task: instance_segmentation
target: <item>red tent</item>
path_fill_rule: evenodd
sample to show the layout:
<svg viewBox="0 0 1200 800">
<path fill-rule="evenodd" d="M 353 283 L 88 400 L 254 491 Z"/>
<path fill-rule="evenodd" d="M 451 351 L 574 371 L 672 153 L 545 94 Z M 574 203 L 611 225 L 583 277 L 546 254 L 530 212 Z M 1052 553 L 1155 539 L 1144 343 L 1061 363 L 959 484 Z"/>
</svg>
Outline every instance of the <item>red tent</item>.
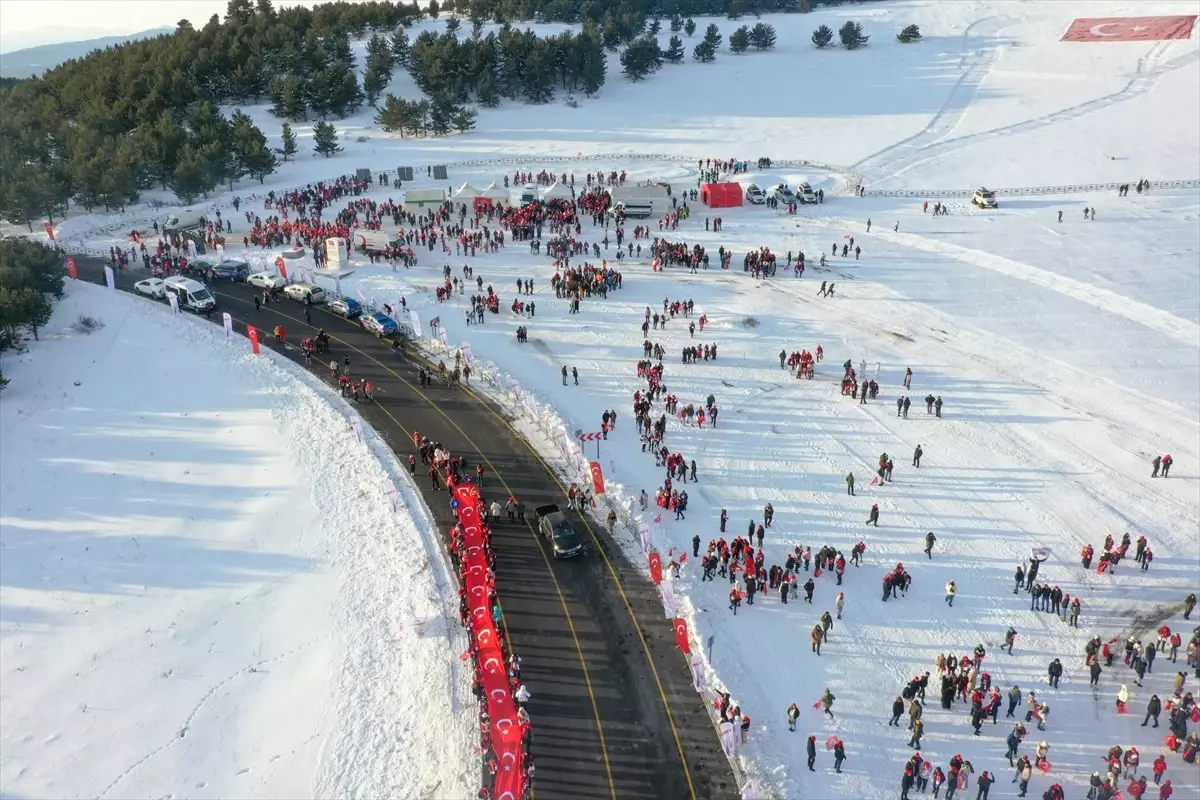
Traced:
<svg viewBox="0 0 1200 800">
<path fill-rule="evenodd" d="M 481 196 L 473 198 L 473 205 L 475 213 L 479 214 L 486 213 L 492 209 L 494 204 L 493 200 L 488 197 Z"/>
<path fill-rule="evenodd" d="M 717 208 L 738 207 L 743 205 L 743 196 L 740 184 L 733 182 L 724 182 L 722 183 L 704 183 L 701 188 L 701 201 L 711 208 Z"/>
</svg>

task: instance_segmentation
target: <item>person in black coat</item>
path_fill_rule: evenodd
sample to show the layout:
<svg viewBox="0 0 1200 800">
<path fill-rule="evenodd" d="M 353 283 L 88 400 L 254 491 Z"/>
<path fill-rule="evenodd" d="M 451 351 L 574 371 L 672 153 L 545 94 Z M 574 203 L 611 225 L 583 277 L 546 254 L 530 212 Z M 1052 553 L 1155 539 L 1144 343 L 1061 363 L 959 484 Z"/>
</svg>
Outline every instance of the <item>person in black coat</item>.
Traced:
<svg viewBox="0 0 1200 800">
<path fill-rule="evenodd" d="M 1161 701 L 1155 693 L 1150 699 L 1148 703 L 1145 717 L 1141 727 L 1146 727 L 1152 717 L 1154 723 L 1153 727 L 1157 728 L 1159 725 L 1158 719 L 1162 709 Z"/>
<path fill-rule="evenodd" d="M 811 734 L 807 741 L 806 749 L 807 753 L 809 771 L 815 771 L 814 766 L 816 755 L 816 736 Z"/>
<path fill-rule="evenodd" d="M 898 721 L 905 711 L 905 705 L 904 700 L 900 697 L 896 697 L 893 703 L 892 710 L 892 716 L 888 726 L 898 726 Z"/>
</svg>

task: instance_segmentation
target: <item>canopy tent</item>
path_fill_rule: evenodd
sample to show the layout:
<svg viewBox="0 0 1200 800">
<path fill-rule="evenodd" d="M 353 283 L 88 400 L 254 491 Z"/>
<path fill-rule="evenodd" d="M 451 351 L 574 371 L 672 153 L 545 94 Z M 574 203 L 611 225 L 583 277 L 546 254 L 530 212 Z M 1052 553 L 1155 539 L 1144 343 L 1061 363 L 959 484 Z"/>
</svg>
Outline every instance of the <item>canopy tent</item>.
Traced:
<svg viewBox="0 0 1200 800">
<path fill-rule="evenodd" d="M 722 183 L 706 183 L 701 186 L 701 201 L 710 208 L 718 208 L 739 207 L 743 205 L 743 196 L 740 184 L 733 182 L 724 182 Z"/>
<path fill-rule="evenodd" d="M 543 192 L 542 198 L 547 201 L 555 199 L 564 199 L 568 200 L 573 199 L 574 194 L 571 188 L 565 184 L 557 182 Z"/>
<path fill-rule="evenodd" d="M 477 197 L 481 196 L 481 192 L 473 187 L 468 183 L 464 183 L 452 194 L 452 199 L 461 201 L 472 200 Z"/>
<path fill-rule="evenodd" d="M 492 183 L 481 192 L 481 196 L 497 203 L 509 204 L 510 200 L 510 193 L 508 189 L 498 185 L 494 180 Z"/>
</svg>

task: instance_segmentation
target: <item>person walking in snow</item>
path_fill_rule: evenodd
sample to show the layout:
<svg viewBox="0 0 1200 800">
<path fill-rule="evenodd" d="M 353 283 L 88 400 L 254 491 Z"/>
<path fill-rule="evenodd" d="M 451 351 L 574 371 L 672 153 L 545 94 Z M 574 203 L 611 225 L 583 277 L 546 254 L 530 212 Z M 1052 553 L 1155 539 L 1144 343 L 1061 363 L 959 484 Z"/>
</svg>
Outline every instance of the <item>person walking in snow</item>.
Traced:
<svg viewBox="0 0 1200 800">
<path fill-rule="evenodd" d="M 917 468 L 921 467 L 920 466 L 920 460 L 923 454 L 922 446 L 918 444 L 914 451 L 912 465 Z"/>
<path fill-rule="evenodd" d="M 855 496 L 854 487 L 855 480 L 853 472 L 849 472 L 846 477 L 845 480 L 847 487 L 847 494 L 851 496 Z"/>
<path fill-rule="evenodd" d="M 836 698 L 827 686 L 820 701 L 825 714 L 829 716 L 831 719 L 835 718 L 831 708 Z"/>
<path fill-rule="evenodd" d="M 787 715 L 789 731 L 794 732 L 799 713 L 799 707 L 794 703 L 792 703 L 787 710 Z"/>
<path fill-rule="evenodd" d="M 956 593 L 956 587 L 955 582 L 952 580 L 946 584 L 946 592 L 945 601 L 949 606 L 953 607 L 953 603 Z"/>
<path fill-rule="evenodd" d="M 844 743 L 840 738 L 835 742 L 833 751 L 834 755 L 834 760 L 835 772 L 839 774 L 841 773 L 841 766 L 846 758 L 846 755 L 844 747 Z"/>
<path fill-rule="evenodd" d="M 842 613 L 845 601 L 843 592 L 839 592 L 835 602 L 836 612 L 836 619 L 842 619 Z"/>
<path fill-rule="evenodd" d="M 816 758 L 816 735 L 809 735 L 806 745 L 807 761 L 808 770 L 815 772 L 814 766 Z"/>
<path fill-rule="evenodd" d="M 933 532 L 928 532 L 925 538 L 925 547 L 924 552 L 930 560 L 932 557 L 931 553 L 935 542 L 936 542 L 936 537 Z"/>
<path fill-rule="evenodd" d="M 872 505 L 866 525 L 873 525 L 878 528 L 879 511 L 879 507 L 877 503 Z"/>
<path fill-rule="evenodd" d="M 892 716 L 889 722 L 889 726 L 894 726 L 898 727 L 898 721 L 905 711 L 905 704 L 903 698 L 898 695 L 893 702 L 892 711 Z"/>
<path fill-rule="evenodd" d="M 819 657 L 821 644 L 824 638 L 824 634 L 820 625 L 819 624 L 814 626 L 811 632 L 812 649 Z"/>
</svg>

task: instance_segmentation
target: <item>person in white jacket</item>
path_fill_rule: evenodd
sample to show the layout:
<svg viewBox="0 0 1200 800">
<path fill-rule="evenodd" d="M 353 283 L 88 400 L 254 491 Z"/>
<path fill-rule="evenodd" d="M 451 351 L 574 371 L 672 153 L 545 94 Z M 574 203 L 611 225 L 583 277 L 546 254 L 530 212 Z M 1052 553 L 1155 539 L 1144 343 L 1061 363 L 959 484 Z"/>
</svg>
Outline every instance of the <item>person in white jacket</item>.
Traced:
<svg viewBox="0 0 1200 800">
<path fill-rule="evenodd" d="M 956 586 L 953 580 L 946 583 L 946 595 L 945 599 L 948 605 L 953 606 L 954 598 L 956 594 Z"/>
<path fill-rule="evenodd" d="M 1116 703 L 1119 709 L 1127 705 L 1128 699 L 1128 690 L 1126 685 L 1122 684 L 1118 692 Z"/>
<path fill-rule="evenodd" d="M 522 683 L 518 688 L 514 696 L 515 700 L 522 706 L 530 700 L 531 696 L 526 686 Z"/>
</svg>

